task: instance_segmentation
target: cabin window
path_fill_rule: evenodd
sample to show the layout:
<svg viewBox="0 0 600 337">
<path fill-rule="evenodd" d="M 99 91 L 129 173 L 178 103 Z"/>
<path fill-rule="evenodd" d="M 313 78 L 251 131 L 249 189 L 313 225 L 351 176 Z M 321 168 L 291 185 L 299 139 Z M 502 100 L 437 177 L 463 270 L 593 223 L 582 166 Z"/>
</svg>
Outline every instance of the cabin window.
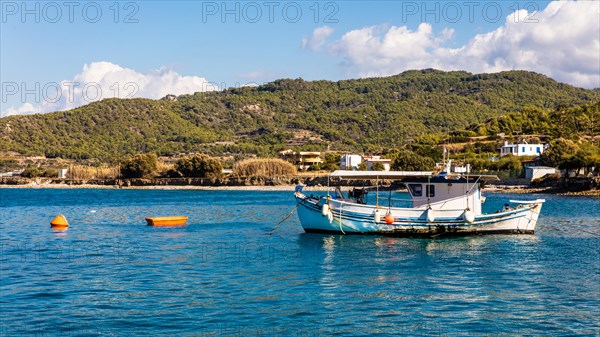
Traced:
<svg viewBox="0 0 600 337">
<path fill-rule="evenodd" d="M 433 185 L 427 185 L 427 197 L 435 197 L 435 186 Z"/>
<path fill-rule="evenodd" d="M 409 186 L 408 186 L 411 192 L 412 196 L 417 197 L 421 197 L 422 195 L 422 185 L 420 184 L 409 184 Z"/>
</svg>

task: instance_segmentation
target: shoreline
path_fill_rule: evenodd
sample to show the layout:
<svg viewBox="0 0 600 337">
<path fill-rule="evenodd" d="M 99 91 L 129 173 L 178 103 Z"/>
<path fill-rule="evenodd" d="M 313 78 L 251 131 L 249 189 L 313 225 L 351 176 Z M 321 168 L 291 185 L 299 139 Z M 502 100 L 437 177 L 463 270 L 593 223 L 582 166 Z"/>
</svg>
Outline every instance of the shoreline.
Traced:
<svg viewBox="0 0 600 337">
<path fill-rule="evenodd" d="M 160 185 L 138 186 L 103 185 L 93 184 L 72 184 L 30 183 L 28 184 L 12 184 L 0 185 L 0 188 L 13 189 L 113 189 L 136 190 L 187 190 L 210 191 L 271 191 L 294 192 L 296 185 L 262 185 L 228 186 L 209 186 L 187 185 Z M 523 185 L 489 185 L 482 188 L 482 192 L 487 193 L 526 194 L 541 194 L 571 196 L 586 196 L 600 198 L 600 190 L 572 191 L 560 191 L 547 187 L 536 188 Z M 334 187 L 318 186 L 304 186 L 304 191 L 313 191 L 318 192 L 331 190 Z"/>
<path fill-rule="evenodd" d="M 186 185 L 163 185 L 141 186 L 130 186 L 108 185 L 86 184 L 71 185 L 63 184 L 21 184 L 19 185 L 0 185 L 0 188 L 15 189 L 113 189 L 136 190 L 203 190 L 210 191 L 214 190 L 233 191 L 294 191 L 296 185 L 280 185 L 270 186 L 260 185 L 238 186 L 208 186 Z M 314 191 L 327 191 L 329 188 L 325 186 L 305 186 L 303 190 Z"/>
</svg>

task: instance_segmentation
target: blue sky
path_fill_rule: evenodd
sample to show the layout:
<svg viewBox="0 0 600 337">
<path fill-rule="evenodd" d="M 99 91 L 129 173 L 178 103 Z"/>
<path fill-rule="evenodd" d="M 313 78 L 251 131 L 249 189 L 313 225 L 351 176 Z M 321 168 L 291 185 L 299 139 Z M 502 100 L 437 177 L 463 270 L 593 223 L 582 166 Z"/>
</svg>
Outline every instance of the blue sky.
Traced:
<svg viewBox="0 0 600 337">
<path fill-rule="evenodd" d="M 566 2 L 512 2 L 494 1 L 478 2 L 367 1 L 270 1 L 260 2 L 186 1 L 26 2 L 1 0 L 0 60 L 2 88 L 1 115 L 47 112 L 71 108 L 97 99 L 116 96 L 160 98 L 168 93 L 179 94 L 271 81 L 278 78 L 293 78 L 337 80 L 350 78 L 391 75 L 410 69 L 432 68 L 484 72 L 518 69 L 537 71 L 560 81 L 583 87 L 600 87 L 600 5 L 594 1 Z"/>
</svg>

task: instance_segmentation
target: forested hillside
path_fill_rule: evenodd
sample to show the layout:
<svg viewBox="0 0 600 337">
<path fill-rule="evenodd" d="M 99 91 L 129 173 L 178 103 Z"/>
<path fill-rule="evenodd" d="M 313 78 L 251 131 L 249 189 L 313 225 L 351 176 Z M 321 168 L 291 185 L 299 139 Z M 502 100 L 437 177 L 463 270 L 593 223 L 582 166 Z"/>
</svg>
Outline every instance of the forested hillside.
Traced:
<svg viewBox="0 0 600 337">
<path fill-rule="evenodd" d="M 466 72 L 445 72 L 434 70 L 406 71 L 392 77 L 346 80 L 337 82 L 282 79 L 256 87 L 248 87 L 178 96 L 175 100 L 123 99 L 109 99 L 67 111 L 42 115 L 12 116 L 0 119 L 0 151 L 12 151 L 24 154 L 79 159 L 93 158 L 102 161 L 117 161 L 127 155 L 142 152 L 155 152 L 160 155 L 171 155 L 186 152 L 203 152 L 215 155 L 273 155 L 277 150 L 290 146 L 303 149 L 373 152 L 400 146 L 425 133 L 449 133 L 467 128 L 479 134 L 510 131 L 519 127 L 512 124 L 524 122 L 513 116 L 539 115 L 547 125 L 545 130 L 552 131 L 551 124 L 561 120 L 560 116 L 551 115 L 551 111 L 565 111 L 560 108 L 600 102 L 600 92 L 573 87 L 532 72 L 518 71 L 474 75 Z M 580 132 L 597 132 L 597 124 L 576 120 Z M 507 119 L 492 119 L 511 114 Z"/>
<path fill-rule="evenodd" d="M 486 135 L 493 136 L 500 133 L 508 135 L 515 134 L 541 134 L 553 138 L 565 138 L 575 140 L 592 136 L 600 136 L 600 101 L 592 104 L 576 105 L 565 107 L 558 107 L 552 110 L 548 110 L 537 108 L 527 107 L 520 111 L 497 117 L 492 118 L 482 124 L 477 124 L 471 125 L 468 129 L 474 132 L 474 135 Z"/>
</svg>

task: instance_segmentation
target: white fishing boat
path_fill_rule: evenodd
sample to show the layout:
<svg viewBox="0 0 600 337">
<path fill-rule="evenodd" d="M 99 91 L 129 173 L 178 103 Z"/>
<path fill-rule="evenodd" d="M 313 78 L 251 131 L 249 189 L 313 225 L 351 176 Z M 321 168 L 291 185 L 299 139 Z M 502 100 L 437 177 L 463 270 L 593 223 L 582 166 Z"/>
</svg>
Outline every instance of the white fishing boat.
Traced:
<svg viewBox="0 0 600 337">
<path fill-rule="evenodd" d="M 530 234 L 534 233 L 544 199 L 530 200 L 512 200 L 494 213 L 486 214 L 482 213 L 482 204 L 486 199 L 481 193 L 481 184 L 486 181 L 499 179 L 495 176 L 477 175 L 478 176 L 449 175 L 444 172 L 436 175 L 431 172 L 407 172 L 343 171 L 337 170 L 330 175 L 330 179 L 355 180 L 375 180 L 376 184 L 371 190 L 354 188 L 345 195 L 339 187 L 325 196 L 309 196 L 303 193 L 301 185 L 296 188 L 295 197 L 298 202 L 298 214 L 301 224 L 306 232 L 351 234 L 373 234 L 399 236 L 426 236 L 512 233 L 510 234 Z M 407 207 L 396 207 L 398 199 L 392 200 L 392 193 L 383 192 L 379 185 L 382 180 L 399 182 L 406 187 L 409 197 L 405 201 Z M 365 196 L 374 192 L 375 196 L 374 202 Z"/>
</svg>

